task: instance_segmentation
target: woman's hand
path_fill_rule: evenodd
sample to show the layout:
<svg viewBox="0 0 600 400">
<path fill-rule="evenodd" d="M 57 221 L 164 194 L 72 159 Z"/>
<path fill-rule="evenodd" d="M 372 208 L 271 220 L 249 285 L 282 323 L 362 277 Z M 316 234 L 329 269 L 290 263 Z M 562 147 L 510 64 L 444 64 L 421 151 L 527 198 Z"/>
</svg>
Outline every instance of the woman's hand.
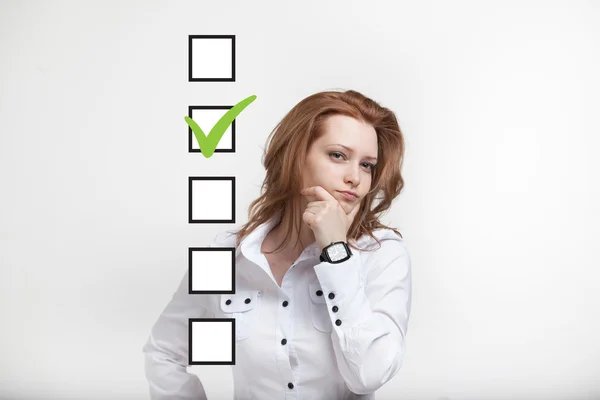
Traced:
<svg viewBox="0 0 600 400">
<path fill-rule="evenodd" d="M 312 230 L 320 250 L 333 242 L 343 241 L 347 243 L 347 233 L 360 207 L 360 201 L 355 205 L 349 213 L 346 213 L 338 201 L 328 192 L 322 186 L 312 186 L 302 190 L 301 194 L 306 197 L 309 202 L 303 216 L 303 220 Z"/>
</svg>

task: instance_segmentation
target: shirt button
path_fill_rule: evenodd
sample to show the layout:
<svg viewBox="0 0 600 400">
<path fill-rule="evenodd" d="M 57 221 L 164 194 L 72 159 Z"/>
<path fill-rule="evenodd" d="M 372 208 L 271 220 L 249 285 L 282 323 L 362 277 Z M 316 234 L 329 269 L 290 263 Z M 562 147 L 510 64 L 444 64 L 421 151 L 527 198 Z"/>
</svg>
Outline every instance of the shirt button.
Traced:
<svg viewBox="0 0 600 400">
<path fill-rule="evenodd" d="M 293 389 L 294 386 L 293 383 L 289 382 L 291 383 L 288 383 L 288 388 Z"/>
<path fill-rule="evenodd" d="M 338 311 L 338 307 L 337 306 L 333 306 L 332 309 L 333 312 L 337 312 Z"/>
<path fill-rule="evenodd" d="M 335 297 L 334 293 L 329 293 L 328 297 L 330 298 L 328 299 L 333 299 Z"/>
<path fill-rule="evenodd" d="M 342 321 L 338 319 L 335 321 L 335 323 L 338 327 L 339 326 L 342 324 Z"/>
<path fill-rule="evenodd" d="M 245 301 L 246 305 L 247 304 L 251 302 L 251 299 L 250 298 L 246 298 Z"/>
<path fill-rule="evenodd" d="M 231 304 L 231 300 L 229 299 L 227 300 L 226 301 L 225 303 L 228 305 Z"/>
<path fill-rule="evenodd" d="M 324 293 L 320 290 L 317 290 L 316 295 L 318 296 L 322 296 L 323 294 Z"/>
<path fill-rule="evenodd" d="M 283 301 L 282 305 L 283 307 L 287 307 L 289 303 L 287 302 L 289 301 Z"/>
<path fill-rule="evenodd" d="M 281 344 L 284 345 L 288 342 L 287 341 L 285 338 L 281 340 Z"/>
</svg>

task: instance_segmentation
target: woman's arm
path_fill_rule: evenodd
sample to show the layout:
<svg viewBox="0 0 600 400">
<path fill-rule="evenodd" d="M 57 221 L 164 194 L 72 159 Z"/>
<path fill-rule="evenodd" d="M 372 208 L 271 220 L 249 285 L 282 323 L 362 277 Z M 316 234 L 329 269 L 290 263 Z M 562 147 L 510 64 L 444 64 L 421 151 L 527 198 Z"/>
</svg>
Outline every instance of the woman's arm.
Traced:
<svg viewBox="0 0 600 400">
<path fill-rule="evenodd" d="M 384 240 L 381 241 L 381 247 L 372 253 L 355 254 L 348 260 L 339 264 L 321 263 L 314 267 L 323 291 L 333 325 L 332 340 L 339 370 L 349 389 L 356 394 L 366 394 L 374 392 L 395 376 L 402 364 L 405 351 L 405 338 L 407 331 L 411 305 L 411 261 L 403 240 Z M 368 259 L 369 266 L 366 279 L 361 273 L 361 256 Z M 337 312 L 332 311 L 333 306 L 337 306 Z"/>
<path fill-rule="evenodd" d="M 176 292 L 154 325 L 147 341 L 143 348 L 145 356 L 145 374 L 149 384 L 150 400 L 206 400 L 207 398 L 202 384 L 196 375 L 189 374 L 186 370 L 188 363 L 188 318 L 204 317 L 212 318 L 203 306 L 198 303 L 198 296 L 188 294 L 188 272 L 186 272 Z"/>
</svg>

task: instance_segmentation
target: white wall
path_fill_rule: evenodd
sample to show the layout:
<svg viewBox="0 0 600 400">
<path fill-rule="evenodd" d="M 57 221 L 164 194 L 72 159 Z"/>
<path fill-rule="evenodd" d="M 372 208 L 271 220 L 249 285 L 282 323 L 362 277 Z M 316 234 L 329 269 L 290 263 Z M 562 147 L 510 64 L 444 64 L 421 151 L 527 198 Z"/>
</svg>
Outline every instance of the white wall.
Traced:
<svg viewBox="0 0 600 400">
<path fill-rule="evenodd" d="M 400 373 L 378 392 L 378 399 L 600 399 L 600 304 L 599 281 L 600 197 L 597 174 L 600 125 L 600 3 L 568 1 L 296 2 L 230 1 L 222 2 L 182 1 L 0 1 L 0 398 L 148 399 L 141 348 L 155 319 L 171 297 L 187 267 L 187 247 L 207 245 L 218 232 L 247 222 L 247 205 L 258 196 L 264 173 L 260 160 L 269 132 L 290 108 L 307 95 L 330 88 L 356 89 L 395 110 L 406 138 L 405 189 L 383 221 L 399 228 L 406 239 L 413 265 L 413 303 L 406 358 Z M 217 153 L 210 160 L 188 150 L 185 120 L 189 105 L 232 104 L 253 93 L 259 97 L 240 117 L 236 154 Z M 237 178 L 236 224 L 187 224 L 187 176 L 233 175 Z M 237 82 L 188 82 L 187 60 L 189 34 L 236 34 Z M 206 390 L 213 399 L 231 398 L 228 366 L 207 369 Z"/>
</svg>

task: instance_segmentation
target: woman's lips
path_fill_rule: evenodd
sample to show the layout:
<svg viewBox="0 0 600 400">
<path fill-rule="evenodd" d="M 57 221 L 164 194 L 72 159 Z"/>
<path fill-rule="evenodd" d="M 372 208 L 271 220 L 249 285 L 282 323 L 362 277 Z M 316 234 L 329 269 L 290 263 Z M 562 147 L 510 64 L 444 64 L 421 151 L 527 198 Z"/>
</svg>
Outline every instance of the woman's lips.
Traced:
<svg viewBox="0 0 600 400">
<path fill-rule="evenodd" d="M 338 192 L 341 193 L 346 200 L 350 201 L 354 201 L 356 198 L 357 197 L 349 193 L 345 192 Z"/>
</svg>

